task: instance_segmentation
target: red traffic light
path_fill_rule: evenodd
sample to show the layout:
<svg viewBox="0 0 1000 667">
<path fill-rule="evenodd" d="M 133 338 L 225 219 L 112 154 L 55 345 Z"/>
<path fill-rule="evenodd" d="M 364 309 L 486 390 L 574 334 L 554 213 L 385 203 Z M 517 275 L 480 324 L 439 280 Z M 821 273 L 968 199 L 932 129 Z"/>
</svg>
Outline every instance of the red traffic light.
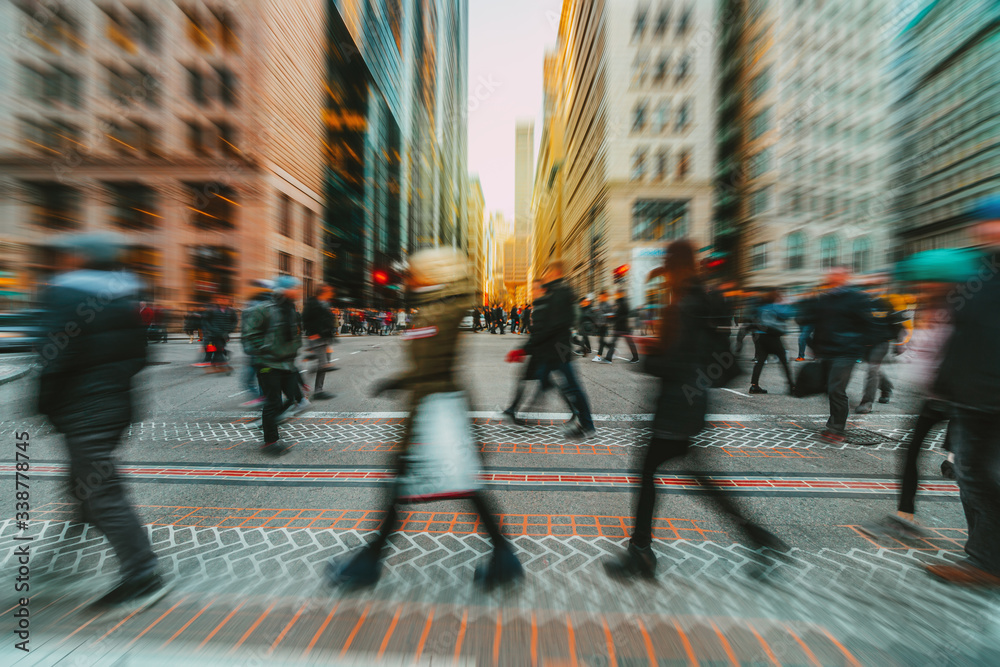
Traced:
<svg viewBox="0 0 1000 667">
<path fill-rule="evenodd" d="M 386 271 L 380 270 L 376 270 L 373 274 L 373 279 L 376 285 L 388 285 L 389 277 Z"/>
<path fill-rule="evenodd" d="M 630 265 L 626 264 L 617 267 L 614 271 L 614 276 L 619 277 L 626 275 L 630 269 Z"/>
</svg>

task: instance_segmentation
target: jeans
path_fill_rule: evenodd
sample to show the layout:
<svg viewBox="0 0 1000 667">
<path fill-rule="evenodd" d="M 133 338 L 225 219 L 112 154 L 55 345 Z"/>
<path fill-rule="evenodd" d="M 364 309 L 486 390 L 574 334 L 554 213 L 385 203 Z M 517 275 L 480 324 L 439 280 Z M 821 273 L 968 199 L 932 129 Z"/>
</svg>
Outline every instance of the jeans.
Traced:
<svg viewBox="0 0 1000 667">
<path fill-rule="evenodd" d="M 153 552 L 145 530 L 127 499 L 123 482 L 116 470 L 112 454 L 120 441 L 123 428 L 117 427 L 102 432 L 82 434 L 67 434 L 66 439 L 70 457 L 70 477 L 73 495 L 81 502 L 84 517 L 106 535 L 120 561 L 120 571 L 124 579 L 140 577 L 154 573 L 157 563 L 157 557 Z"/>
<path fill-rule="evenodd" d="M 785 349 L 780 335 L 772 333 L 760 333 L 755 340 L 755 357 L 756 361 L 752 372 L 751 383 L 754 386 L 758 385 L 759 379 L 767 358 L 772 354 L 776 356 L 781 364 L 790 388 L 795 384 L 788 365 Z"/>
<path fill-rule="evenodd" d="M 258 377 L 265 399 L 262 414 L 262 425 L 265 445 L 278 441 L 279 437 L 277 417 L 292 405 L 298 403 L 303 397 L 299 373 L 295 371 L 282 370 L 271 368 L 262 368 Z M 282 393 L 288 399 L 282 402 Z"/>
<path fill-rule="evenodd" d="M 812 325 L 807 325 L 801 327 L 798 339 L 798 358 L 805 358 L 806 348 L 812 335 L 814 328 Z"/>
<path fill-rule="evenodd" d="M 608 346 L 609 341 L 607 339 L 609 329 L 607 325 L 600 325 L 597 327 L 598 349 L 598 356 L 604 359 L 605 351 Z"/>
<path fill-rule="evenodd" d="M 875 344 L 870 350 L 868 356 L 868 362 L 862 403 L 873 403 L 875 399 L 876 387 L 884 395 L 892 393 L 893 385 L 881 367 L 889 349 L 888 341 Z"/>
<path fill-rule="evenodd" d="M 215 347 L 215 351 L 208 354 L 208 361 L 215 365 L 224 365 L 228 363 L 228 357 L 226 351 L 226 339 L 221 337 L 209 339 L 209 343 Z"/>
<path fill-rule="evenodd" d="M 849 412 L 849 406 L 847 391 L 851 376 L 857 363 L 856 359 L 839 357 L 825 360 L 824 362 L 827 367 L 827 385 L 830 409 L 830 417 L 827 423 L 827 428 L 838 433 L 843 433 L 846 428 L 846 424 Z"/>
<path fill-rule="evenodd" d="M 593 350 L 589 340 L 589 336 L 581 331 L 577 333 L 576 342 L 580 347 L 580 351 L 584 354 L 590 354 Z"/>
<path fill-rule="evenodd" d="M 968 537 L 965 548 L 970 564 L 1000 577 L 1000 413 L 985 413 L 962 408 L 954 409 L 952 423 L 952 444 L 955 455 L 954 465 L 960 491 L 960 495 L 968 526 Z"/>
<path fill-rule="evenodd" d="M 632 355 L 632 360 L 637 360 L 639 357 L 638 351 L 632 338 L 629 332 L 621 331 L 614 331 L 608 346 L 608 353 L 607 360 L 613 362 L 616 345 L 619 338 L 621 338 L 625 340 Z"/>
<path fill-rule="evenodd" d="M 918 483 L 918 469 L 917 465 L 923 442 L 931 429 L 940 422 L 948 420 L 950 416 L 946 404 L 938 400 L 929 399 L 925 401 L 922 407 L 906 450 L 901 481 L 901 487 L 898 510 L 911 514 L 915 512 L 915 499 Z M 950 427 L 945 438 L 945 450 L 950 449 Z"/>
<path fill-rule="evenodd" d="M 315 377 L 313 390 L 319 393 L 323 388 L 325 375 L 329 366 L 328 346 L 332 340 L 325 338 L 314 339 L 309 341 L 309 349 L 316 356 Z"/>
<path fill-rule="evenodd" d="M 262 392 L 258 380 L 259 369 L 252 363 L 248 362 L 242 373 L 241 382 L 245 390 L 253 394 L 258 397 L 262 396 Z"/>
<path fill-rule="evenodd" d="M 635 524 L 630 542 L 640 548 L 647 548 L 652 540 L 652 523 L 656 501 L 655 477 L 660 466 L 673 459 L 686 456 L 689 449 L 689 440 L 673 440 L 653 437 L 644 455 L 639 494 L 637 500 Z M 746 526 L 748 522 L 727 494 L 700 473 L 688 471 L 685 473 L 694 477 L 713 504 L 725 514 L 729 515 L 739 526 Z"/>
<path fill-rule="evenodd" d="M 562 377 L 562 383 L 557 385 L 564 398 L 571 407 L 573 414 L 578 420 L 583 429 L 589 431 L 595 428 L 587 399 L 579 383 L 570 361 L 539 362 L 537 374 L 538 377 L 548 376 L 551 372 L 558 372 Z"/>
</svg>

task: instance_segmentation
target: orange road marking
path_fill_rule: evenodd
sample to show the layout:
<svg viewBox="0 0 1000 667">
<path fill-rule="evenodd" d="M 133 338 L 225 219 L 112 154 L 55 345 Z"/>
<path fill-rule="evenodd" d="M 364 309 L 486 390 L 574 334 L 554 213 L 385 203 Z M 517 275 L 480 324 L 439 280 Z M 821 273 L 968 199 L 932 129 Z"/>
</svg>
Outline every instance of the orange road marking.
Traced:
<svg viewBox="0 0 1000 667">
<path fill-rule="evenodd" d="M 454 659 L 456 663 L 459 659 L 466 630 L 468 611 L 464 611 L 456 643 L 456 646 L 454 654 Z"/>
<path fill-rule="evenodd" d="M 340 653 L 340 657 L 344 657 L 364 622 L 371 608 L 370 602 L 363 611 L 354 627 L 348 637 Z"/>
<path fill-rule="evenodd" d="M 381 659 L 385 652 L 388 644 L 397 624 L 403 607 L 397 607 L 397 609 L 384 638 L 377 655 L 377 659 Z"/>
<path fill-rule="evenodd" d="M 272 602 L 271 604 L 240 638 L 236 644 L 231 650 L 230 652 L 236 651 L 244 642 L 257 628 L 264 619 L 271 611 L 277 602 Z"/>
<path fill-rule="evenodd" d="M 606 617 L 602 616 L 602 621 L 606 638 L 608 655 L 609 655 L 609 661 L 610 667 L 617 667 L 617 661 L 614 646 L 613 638 L 608 625 Z"/>
<path fill-rule="evenodd" d="M 817 659 L 815 655 L 812 651 L 800 637 L 787 625 L 784 625 L 786 630 L 796 641 L 801 647 L 806 654 L 811 664 L 815 667 L 823 667 Z"/>
<path fill-rule="evenodd" d="M 682 642 L 684 648 L 687 655 L 689 664 L 693 665 L 697 667 L 699 663 L 694 653 L 693 648 L 686 634 L 675 619 L 674 624 L 676 629 Z"/>
<path fill-rule="evenodd" d="M 576 653 L 575 638 L 575 634 L 570 617 L 567 613 L 566 617 L 566 621 L 568 634 L 570 663 L 572 667 L 578 667 L 578 662 Z"/>
<path fill-rule="evenodd" d="M 283 628 L 270 647 L 267 653 L 269 655 L 271 654 L 298 620 L 308 603 L 304 603 L 296 612 L 288 624 Z"/>
<path fill-rule="evenodd" d="M 136 609 L 125 617 L 103 635 L 94 642 L 97 643 L 101 641 L 125 623 L 142 610 L 142 608 L 138 608 L 140 609 Z"/>
<path fill-rule="evenodd" d="M 72 633 L 61 641 L 60 644 L 63 643 L 71 638 L 76 634 L 85 628 L 91 623 L 102 615 L 99 613 L 93 617 L 88 621 L 78 628 Z"/>
<path fill-rule="evenodd" d="M 498 665 L 502 632 L 502 615 L 500 610 L 498 610 L 497 615 L 496 631 L 495 633 L 493 653 L 493 661 L 494 665 Z"/>
<path fill-rule="evenodd" d="M 339 601 L 329 613 L 320 627 L 314 635 L 304 652 L 302 657 L 305 658 L 311 651 L 315 645 L 323 631 L 324 631 L 330 622 L 336 611 L 339 606 Z"/>
<path fill-rule="evenodd" d="M 537 643 L 538 635 L 536 617 L 535 613 L 533 611 L 531 614 L 531 647 L 530 645 L 531 661 L 532 667 L 537 667 Z"/>
<path fill-rule="evenodd" d="M 646 648 L 650 663 L 650 667 L 657 667 L 658 664 L 655 656 L 655 652 L 648 632 L 641 618 L 636 618 Z"/>
<path fill-rule="evenodd" d="M 56 620 L 57 623 L 67 616 L 74 612 L 81 607 L 91 602 L 97 598 L 97 596 L 92 596 L 69 611 L 65 613 Z"/>
<path fill-rule="evenodd" d="M 216 626 L 202 642 L 198 646 L 195 650 L 199 650 L 220 630 L 225 626 L 228 622 L 242 607 L 247 602 L 244 600 L 228 614 L 222 622 Z"/>
<path fill-rule="evenodd" d="M 729 660 L 733 667 L 739 667 L 739 663 L 727 639 L 714 622 L 711 622 L 711 626 L 719 638 Z"/>
<path fill-rule="evenodd" d="M 213 604 L 215 600 L 210 600 L 201 610 L 178 630 L 161 646 L 161 649 L 168 645 L 185 630 L 205 611 Z"/>
<path fill-rule="evenodd" d="M 856 660 L 849 650 L 845 647 L 824 628 L 819 628 L 829 640 L 843 653 L 851 667 L 862 667 L 860 663 Z"/>
<path fill-rule="evenodd" d="M 431 608 L 426 622 L 417 646 L 417 650 L 414 662 L 418 661 L 424 649 L 425 645 L 432 623 L 434 615 L 434 609 Z M 463 615 L 463 624 L 462 629 L 464 635 L 465 622 L 465 618 Z"/>
<path fill-rule="evenodd" d="M 775 667 L 781 667 L 781 663 L 777 659 L 769 646 L 753 625 L 748 622 L 747 625 L 758 640 L 769 659 Z"/>
<path fill-rule="evenodd" d="M 129 646 L 136 642 L 168 615 L 190 596 L 186 595 L 181 599 L 154 621 L 146 628 L 129 642 L 126 646 Z"/>
</svg>

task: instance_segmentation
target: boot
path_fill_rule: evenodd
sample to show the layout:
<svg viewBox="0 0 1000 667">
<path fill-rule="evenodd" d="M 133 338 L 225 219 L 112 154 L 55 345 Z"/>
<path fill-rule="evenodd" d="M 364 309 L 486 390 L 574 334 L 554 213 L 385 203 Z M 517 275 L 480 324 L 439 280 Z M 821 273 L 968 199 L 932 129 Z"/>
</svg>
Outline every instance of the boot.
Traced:
<svg viewBox="0 0 1000 667">
<path fill-rule="evenodd" d="M 378 554 L 370 547 L 364 547 L 357 551 L 354 556 L 345 562 L 338 563 L 333 560 L 328 562 L 325 574 L 331 585 L 344 587 L 345 589 L 352 590 L 372 586 L 376 584 L 380 577 L 381 571 L 381 562 Z"/>
<path fill-rule="evenodd" d="M 603 563 L 606 573 L 613 578 L 628 579 L 638 577 L 649 579 L 655 579 L 656 558 L 650 546 L 644 547 L 638 547 L 630 542 L 626 551 L 611 559 L 606 559 Z"/>
<path fill-rule="evenodd" d="M 506 543 L 496 545 L 489 563 L 478 566 L 475 571 L 474 582 L 488 591 L 498 586 L 516 581 L 524 577 L 523 566 Z"/>
</svg>

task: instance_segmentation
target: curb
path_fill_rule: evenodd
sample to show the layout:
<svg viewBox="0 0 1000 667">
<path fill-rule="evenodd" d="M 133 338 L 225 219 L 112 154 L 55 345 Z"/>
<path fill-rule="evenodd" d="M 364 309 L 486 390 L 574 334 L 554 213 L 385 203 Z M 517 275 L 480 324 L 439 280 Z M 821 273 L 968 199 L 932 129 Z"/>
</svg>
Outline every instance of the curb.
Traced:
<svg viewBox="0 0 1000 667">
<path fill-rule="evenodd" d="M 0 385 L 2 385 L 19 379 L 25 376 L 31 372 L 33 366 L 28 365 L 23 368 L 8 375 L 0 376 Z"/>
</svg>

